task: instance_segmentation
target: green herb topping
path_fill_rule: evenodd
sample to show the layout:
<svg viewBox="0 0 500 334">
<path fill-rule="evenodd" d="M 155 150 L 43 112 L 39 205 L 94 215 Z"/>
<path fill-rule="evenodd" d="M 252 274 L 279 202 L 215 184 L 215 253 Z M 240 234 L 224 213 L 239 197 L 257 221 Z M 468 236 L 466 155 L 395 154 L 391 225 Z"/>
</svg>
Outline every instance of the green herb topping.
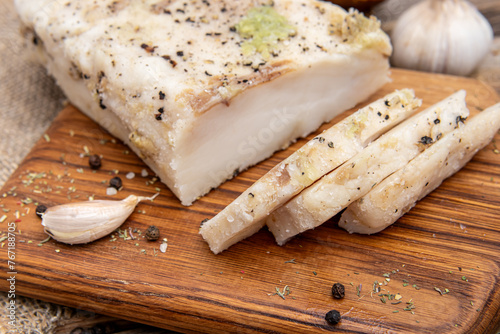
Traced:
<svg viewBox="0 0 500 334">
<path fill-rule="evenodd" d="M 296 34 L 296 28 L 289 23 L 285 17 L 279 14 L 271 6 L 263 6 L 250 9 L 247 14 L 239 23 L 235 25 L 235 29 L 244 40 L 241 46 L 244 55 L 248 56 L 254 53 L 260 53 L 264 59 L 268 59 L 272 53 L 276 52 L 278 48 L 278 42 Z"/>
</svg>

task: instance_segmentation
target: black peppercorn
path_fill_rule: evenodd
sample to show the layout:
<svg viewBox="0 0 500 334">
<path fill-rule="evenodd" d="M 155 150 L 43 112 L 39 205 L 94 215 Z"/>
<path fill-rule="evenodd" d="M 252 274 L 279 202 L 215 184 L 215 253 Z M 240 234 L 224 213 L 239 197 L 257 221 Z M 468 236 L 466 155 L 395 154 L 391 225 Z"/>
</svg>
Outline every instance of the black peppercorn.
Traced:
<svg viewBox="0 0 500 334">
<path fill-rule="evenodd" d="M 113 177 L 110 181 L 109 185 L 114 188 L 118 190 L 122 187 L 122 181 L 120 177 Z"/>
<path fill-rule="evenodd" d="M 44 214 L 47 209 L 47 207 L 45 205 L 41 204 L 37 206 L 35 211 L 36 215 L 40 217 L 41 219 L 43 212 Z"/>
<path fill-rule="evenodd" d="M 152 225 L 148 227 L 148 228 L 145 235 L 148 241 L 155 241 L 159 239 L 160 235 L 159 228 L 153 225 Z"/>
<path fill-rule="evenodd" d="M 101 159 L 99 155 L 93 154 L 95 155 L 90 155 L 89 158 L 88 162 L 91 169 L 99 169 L 101 166 Z"/>
<path fill-rule="evenodd" d="M 340 283 L 334 283 L 332 287 L 332 293 L 333 297 L 337 299 L 341 299 L 344 298 L 345 294 L 345 290 L 344 286 Z"/>
<path fill-rule="evenodd" d="M 335 310 L 332 310 L 328 312 L 327 313 L 325 316 L 325 320 L 329 323 L 333 325 L 334 325 L 340 322 L 341 318 L 341 316 L 339 312 Z"/>
</svg>

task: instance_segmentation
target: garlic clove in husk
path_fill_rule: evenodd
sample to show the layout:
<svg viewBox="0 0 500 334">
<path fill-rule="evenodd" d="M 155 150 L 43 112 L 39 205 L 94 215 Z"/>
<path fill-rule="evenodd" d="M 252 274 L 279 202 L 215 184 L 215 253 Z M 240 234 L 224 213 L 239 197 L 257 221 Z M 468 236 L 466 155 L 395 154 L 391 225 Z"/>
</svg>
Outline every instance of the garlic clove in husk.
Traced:
<svg viewBox="0 0 500 334">
<path fill-rule="evenodd" d="M 432 72 L 466 76 L 472 72 L 489 51 L 493 40 L 493 31 L 490 24 L 474 6 L 465 0 L 424 0 L 405 11 L 398 19 L 392 31 L 391 38 L 394 50 L 391 63 L 396 67 Z"/>
<path fill-rule="evenodd" d="M 42 215 L 42 225 L 44 226 L 45 232 L 58 241 L 69 244 L 81 244 L 91 242 L 107 235 L 123 224 L 131 214 L 138 203 L 144 200 L 153 200 L 158 194 L 151 197 L 146 197 L 131 195 L 121 201 L 105 200 L 98 200 L 65 204 L 51 207 Z"/>
</svg>

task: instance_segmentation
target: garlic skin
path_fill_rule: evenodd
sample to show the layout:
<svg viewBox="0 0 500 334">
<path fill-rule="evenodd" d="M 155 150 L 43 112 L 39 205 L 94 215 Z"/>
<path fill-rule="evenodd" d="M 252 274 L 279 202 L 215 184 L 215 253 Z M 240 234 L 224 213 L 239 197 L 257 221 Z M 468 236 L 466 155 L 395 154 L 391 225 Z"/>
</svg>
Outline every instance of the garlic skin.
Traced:
<svg viewBox="0 0 500 334">
<path fill-rule="evenodd" d="M 392 31 L 391 37 L 394 50 L 392 60 L 393 66 L 423 71 L 466 76 L 470 74 L 489 51 L 493 40 L 493 31 L 491 25 L 477 9 L 466 0 L 424 0 L 405 11 L 398 19 Z"/>
<path fill-rule="evenodd" d="M 131 195 L 121 201 L 103 200 L 98 200 L 65 204 L 51 207 L 42 215 L 42 224 L 46 233 L 58 241 L 69 244 L 81 244 L 88 243 L 103 237 L 111 233 L 117 228 L 122 225 L 131 214 L 139 202 L 145 200 L 153 200 L 158 194 L 151 197 L 146 197 Z"/>
</svg>

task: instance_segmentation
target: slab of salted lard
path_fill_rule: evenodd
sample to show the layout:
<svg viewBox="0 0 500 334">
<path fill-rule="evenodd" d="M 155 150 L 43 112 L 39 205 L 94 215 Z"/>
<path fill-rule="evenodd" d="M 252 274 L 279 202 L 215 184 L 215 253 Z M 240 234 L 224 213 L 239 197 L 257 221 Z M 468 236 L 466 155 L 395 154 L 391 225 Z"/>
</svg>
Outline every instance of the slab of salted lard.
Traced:
<svg viewBox="0 0 500 334">
<path fill-rule="evenodd" d="M 463 167 L 475 154 L 489 143 L 500 129 L 500 104 L 496 104 L 465 122 L 463 126 L 444 136 L 435 144 L 421 153 L 404 167 L 388 177 L 376 186 L 367 194 L 349 205 L 340 218 L 339 226 L 351 233 L 371 234 L 376 233 L 391 225 L 404 214 L 410 210 L 417 202 L 438 187 L 443 180 L 451 176 Z"/>
<path fill-rule="evenodd" d="M 445 134 L 454 130 L 469 113 L 465 103 L 465 91 L 462 90 L 405 121 L 374 141 L 363 150 L 338 168 L 331 172 L 303 191 L 287 203 L 276 210 L 266 219 L 266 223 L 273 234 L 278 244 L 282 245 L 292 237 L 304 231 L 317 227 L 332 217 L 350 204 L 370 191 L 375 185 L 394 172 L 401 168 L 429 145 L 437 141 Z"/>
<path fill-rule="evenodd" d="M 128 144 L 160 177 L 184 204 L 188 205 L 238 172 L 258 162 L 318 128 L 324 122 L 364 100 L 388 81 L 388 57 L 392 50 L 389 40 L 376 19 L 369 19 L 357 12 L 347 12 L 332 3 L 309 0 L 285 0 L 265 1 L 211 1 L 121 0 L 91 1 L 15 0 L 21 18 L 39 49 L 49 73 L 53 75 L 71 102 L 113 134 Z"/>
<path fill-rule="evenodd" d="M 235 243 L 251 235 L 257 231 L 265 224 L 264 219 L 272 211 L 286 202 L 305 188 L 359 152 L 374 139 L 411 115 L 421 104 L 421 100 L 415 98 L 413 90 L 404 89 L 390 94 L 370 104 L 347 117 L 311 140 L 290 156 L 281 162 L 268 172 L 213 218 L 203 224 L 199 231 L 214 253 L 218 253 Z"/>
</svg>

